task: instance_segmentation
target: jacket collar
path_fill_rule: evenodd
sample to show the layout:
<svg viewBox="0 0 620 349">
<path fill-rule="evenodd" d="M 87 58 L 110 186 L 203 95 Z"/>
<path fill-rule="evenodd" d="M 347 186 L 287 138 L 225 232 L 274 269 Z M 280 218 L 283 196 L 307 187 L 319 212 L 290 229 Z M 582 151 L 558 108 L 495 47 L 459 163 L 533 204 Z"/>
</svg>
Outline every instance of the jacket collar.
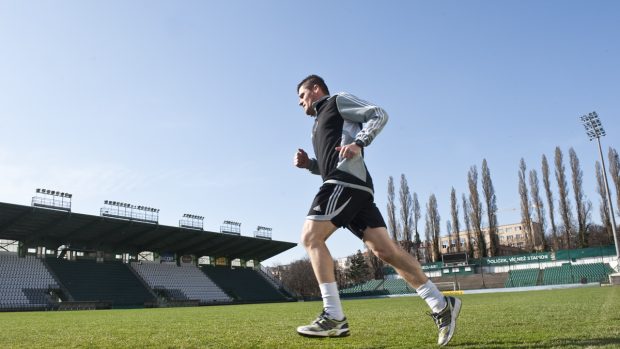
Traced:
<svg viewBox="0 0 620 349">
<path fill-rule="evenodd" d="M 315 115 L 313 116 L 317 116 L 318 114 L 318 110 L 323 103 L 328 99 L 331 97 L 329 95 L 325 95 L 316 101 L 312 103 L 312 106 L 315 111 Z"/>
</svg>

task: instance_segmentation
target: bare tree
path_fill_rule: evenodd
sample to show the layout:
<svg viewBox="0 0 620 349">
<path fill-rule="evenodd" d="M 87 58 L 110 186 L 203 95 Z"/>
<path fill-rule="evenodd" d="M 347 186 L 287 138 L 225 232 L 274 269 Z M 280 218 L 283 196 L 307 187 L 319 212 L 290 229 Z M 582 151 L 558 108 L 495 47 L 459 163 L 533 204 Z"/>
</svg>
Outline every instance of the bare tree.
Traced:
<svg viewBox="0 0 620 349">
<path fill-rule="evenodd" d="M 421 215 L 420 210 L 420 205 L 418 199 L 417 193 L 413 192 L 413 219 L 414 239 L 414 243 L 415 255 L 418 260 L 419 258 L 419 250 L 421 243 L 420 235 L 418 229 L 418 223 L 420 219 Z"/>
<path fill-rule="evenodd" d="M 560 147 L 555 147 L 555 174 L 558 186 L 559 200 L 559 213 L 562 218 L 564 227 L 564 237 L 563 246 L 566 248 L 571 248 L 571 238 L 573 230 L 572 227 L 572 221 L 571 204 L 567 194 L 569 190 L 567 185 L 565 172 L 565 168 L 563 164 L 563 155 Z"/>
<path fill-rule="evenodd" d="M 609 237 L 607 232 L 604 226 L 592 223 L 589 228 L 589 246 L 602 246 L 610 244 Z M 615 243 L 612 239 L 611 244 Z"/>
<path fill-rule="evenodd" d="M 424 244 L 425 254 L 425 261 L 428 262 L 432 262 L 433 260 L 433 253 L 432 234 L 432 230 L 429 212 L 428 208 L 428 204 L 426 205 L 425 222 L 425 240 Z"/>
<path fill-rule="evenodd" d="M 559 244 L 557 231 L 557 227 L 555 223 L 554 212 L 554 204 L 553 195 L 550 187 L 549 172 L 549 168 L 547 158 L 543 153 L 542 158 L 542 166 L 543 184 L 545 191 L 547 199 L 547 203 L 549 208 L 549 215 L 552 231 L 552 247 L 555 252 L 559 249 Z"/>
<path fill-rule="evenodd" d="M 402 235 L 402 244 L 405 250 L 410 254 L 412 249 L 413 244 L 412 237 L 412 227 L 413 223 L 412 214 L 412 197 L 410 191 L 405 175 L 401 173 L 401 178 L 399 195 L 400 203 L 400 217 L 402 224 L 401 237 Z"/>
<path fill-rule="evenodd" d="M 432 240 L 432 261 L 435 262 L 439 261 L 441 256 L 440 255 L 439 243 L 440 237 L 440 215 L 439 215 L 436 197 L 434 194 L 431 194 L 427 208 L 427 212 L 429 228 L 430 233 Z"/>
<path fill-rule="evenodd" d="M 462 199 L 463 215 L 465 226 L 467 239 L 465 247 L 469 257 L 472 258 L 474 257 L 474 250 L 472 244 L 471 228 L 470 219 L 470 211 L 468 202 L 465 194 L 462 194 Z"/>
<path fill-rule="evenodd" d="M 388 194 L 387 213 L 388 223 L 387 223 L 390 234 L 392 238 L 397 243 L 399 239 L 399 229 L 396 217 L 395 197 L 393 177 L 389 175 L 388 182 Z"/>
<path fill-rule="evenodd" d="M 497 210 L 496 197 L 490 173 L 486 159 L 483 159 L 481 172 L 482 176 L 481 180 L 486 208 L 488 224 L 489 238 L 489 256 L 496 256 L 499 248 L 499 237 L 497 233 Z"/>
<path fill-rule="evenodd" d="M 616 191 L 616 197 L 617 201 L 616 205 L 617 213 L 620 217 L 620 157 L 618 153 L 614 148 L 610 147 L 608 154 L 610 165 L 609 171 L 611 175 L 612 181 L 614 182 Z"/>
<path fill-rule="evenodd" d="M 525 162 L 523 158 L 521 158 L 519 168 L 519 189 L 522 224 L 523 225 L 526 243 L 526 249 L 533 252 L 534 246 L 531 229 L 532 225 L 531 223 L 530 202 L 526 182 L 526 166 Z"/>
<path fill-rule="evenodd" d="M 453 237 L 456 242 L 456 247 L 455 252 L 461 252 L 460 239 L 459 233 L 460 231 L 460 225 L 458 215 L 459 214 L 458 209 L 458 204 L 454 187 L 452 187 L 451 192 L 451 224 L 452 224 L 451 228 L 453 235 Z"/>
<path fill-rule="evenodd" d="M 477 166 L 473 165 L 468 172 L 468 185 L 470 193 L 469 199 L 470 203 L 470 221 L 473 228 L 478 252 L 477 257 L 479 258 L 487 256 L 487 249 L 485 240 L 482 231 L 482 205 L 479 196 L 477 184 L 478 180 Z"/>
<path fill-rule="evenodd" d="M 613 233 L 611 219 L 609 213 L 609 207 L 606 194 L 606 190 L 603 175 L 603 171 L 600 162 L 596 161 L 595 165 L 595 169 L 597 181 L 597 192 L 600 196 L 600 206 L 599 204 L 601 221 L 606 232 L 607 243 L 613 243 Z"/>
<path fill-rule="evenodd" d="M 535 231 L 535 243 L 541 247 L 544 252 L 548 249 L 548 244 L 546 240 L 544 232 L 545 232 L 546 228 L 544 205 L 539 193 L 539 183 L 537 173 L 535 169 L 531 169 L 529 174 L 531 199 L 535 208 L 536 220 L 540 227 L 540 231 Z"/>
<path fill-rule="evenodd" d="M 452 247 L 453 236 L 452 235 L 452 226 L 450 220 L 447 220 L 446 223 L 446 235 L 448 238 L 447 247 L 446 251 L 449 252 L 454 252 L 454 250 Z"/>
<path fill-rule="evenodd" d="M 281 267 L 280 277 L 285 286 L 301 297 L 315 297 L 320 295 L 319 287 L 314 274 L 310 260 L 307 257 L 293 262 L 285 267 Z"/>
<path fill-rule="evenodd" d="M 576 212 L 577 212 L 578 246 L 582 248 L 588 247 L 588 218 L 591 205 L 589 201 L 586 202 L 583 192 L 583 188 L 582 179 L 583 175 L 577 155 L 572 146 L 569 150 L 569 157 L 572 175 L 572 179 L 573 191 L 575 199 Z"/>
</svg>

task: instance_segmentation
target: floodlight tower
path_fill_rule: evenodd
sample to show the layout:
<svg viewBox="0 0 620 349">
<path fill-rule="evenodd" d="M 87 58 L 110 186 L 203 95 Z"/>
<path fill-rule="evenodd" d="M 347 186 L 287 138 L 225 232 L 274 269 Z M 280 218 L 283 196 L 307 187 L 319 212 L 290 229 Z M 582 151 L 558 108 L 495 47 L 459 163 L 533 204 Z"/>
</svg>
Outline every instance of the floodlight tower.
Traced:
<svg viewBox="0 0 620 349">
<path fill-rule="evenodd" d="M 254 232 L 254 236 L 258 238 L 266 239 L 271 240 L 272 238 L 272 228 L 261 226 L 257 226 L 257 230 Z"/>
<path fill-rule="evenodd" d="M 596 138 L 597 142 L 601 161 L 606 193 L 610 214 L 612 229 L 616 251 L 617 265 L 618 272 L 620 270 L 620 252 L 618 238 L 616 231 L 616 225 L 613 207 L 608 182 L 606 169 L 601 144 L 600 137 L 605 136 L 606 134 L 601 122 L 596 112 L 594 111 L 586 115 L 581 116 L 581 120 L 585 128 L 587 135 L 591 141 Z"/>
<path fill-rule="evenodd" d="M 72 194 L 67 193 L 59 191 L 37 188 L 36 191 L 37 194 L 32 198 L 32 206 L 44 207 L 49 208 L 67 211 L 71 213 L 71 202 Z"/>
<path fill-rule="evenodd" d="M 191 214 L 184 214 L 182 219 L 179 222 L 179 226 L 183 228 L 195 229 L 199 230 L 203 230 L 204 224 L 204 217 L 202 216 Z"/>
</svg>

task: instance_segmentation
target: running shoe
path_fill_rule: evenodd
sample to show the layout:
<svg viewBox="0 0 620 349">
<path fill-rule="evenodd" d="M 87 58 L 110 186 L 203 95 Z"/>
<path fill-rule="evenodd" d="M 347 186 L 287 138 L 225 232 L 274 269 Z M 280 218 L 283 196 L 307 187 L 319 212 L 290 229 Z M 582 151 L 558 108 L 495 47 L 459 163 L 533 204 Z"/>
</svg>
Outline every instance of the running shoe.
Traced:
<svg viewBox="0 0 620 349">
<path fill-rule="evenodd" d="M 310 337 L 344 337 L 350 335 L 348 323 L 346 317 L 342 320 L 339 321 L 332 318 L 324 311 L 309 325 L 297 327 L 297 331 L 300 335 Z"/>
<path fill-rule="evenodd" d="M 440 346 L 444 346 L 448 344 L 452 338 L 456 330 L 456 323 L 461 307 L 461 300 L 454 297 L 445 297 L 447 305 L 443 310 L 437 313 L 430 314 L 435 322 L 439 330 L 438 343 Z"/>
</svg>

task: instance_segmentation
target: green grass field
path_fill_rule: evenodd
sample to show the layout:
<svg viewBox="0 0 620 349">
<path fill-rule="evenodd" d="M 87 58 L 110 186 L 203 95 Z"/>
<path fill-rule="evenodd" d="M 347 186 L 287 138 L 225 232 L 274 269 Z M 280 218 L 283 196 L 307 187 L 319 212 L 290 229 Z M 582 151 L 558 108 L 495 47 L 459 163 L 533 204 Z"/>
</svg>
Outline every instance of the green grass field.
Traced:
<svg viewBox="0 0 620 349">
<path fill-rule="evenodd" d="M 322 305 L 317 302 L 175 308 L 54 312 L 0 313 L 0 345 L 4 348 L 20 347 L 27 348 L 77 347 L 82 348 L 436 348 L 436 329 L 422 300 L 416 296 L 387 299 L 344 300 L 344 305 L 352 331 L 351 337 L 328 339 L 312 339 L 299 336 L 295 333 L 296 326 L 307 323 L 317 315 Z M 461 296 L 463 306 L 456 335 L 449 346 L 464 348 L 620 348 L 620 287 L 596 287 L 565 290 L 466 295 Z"/>
</svg>

